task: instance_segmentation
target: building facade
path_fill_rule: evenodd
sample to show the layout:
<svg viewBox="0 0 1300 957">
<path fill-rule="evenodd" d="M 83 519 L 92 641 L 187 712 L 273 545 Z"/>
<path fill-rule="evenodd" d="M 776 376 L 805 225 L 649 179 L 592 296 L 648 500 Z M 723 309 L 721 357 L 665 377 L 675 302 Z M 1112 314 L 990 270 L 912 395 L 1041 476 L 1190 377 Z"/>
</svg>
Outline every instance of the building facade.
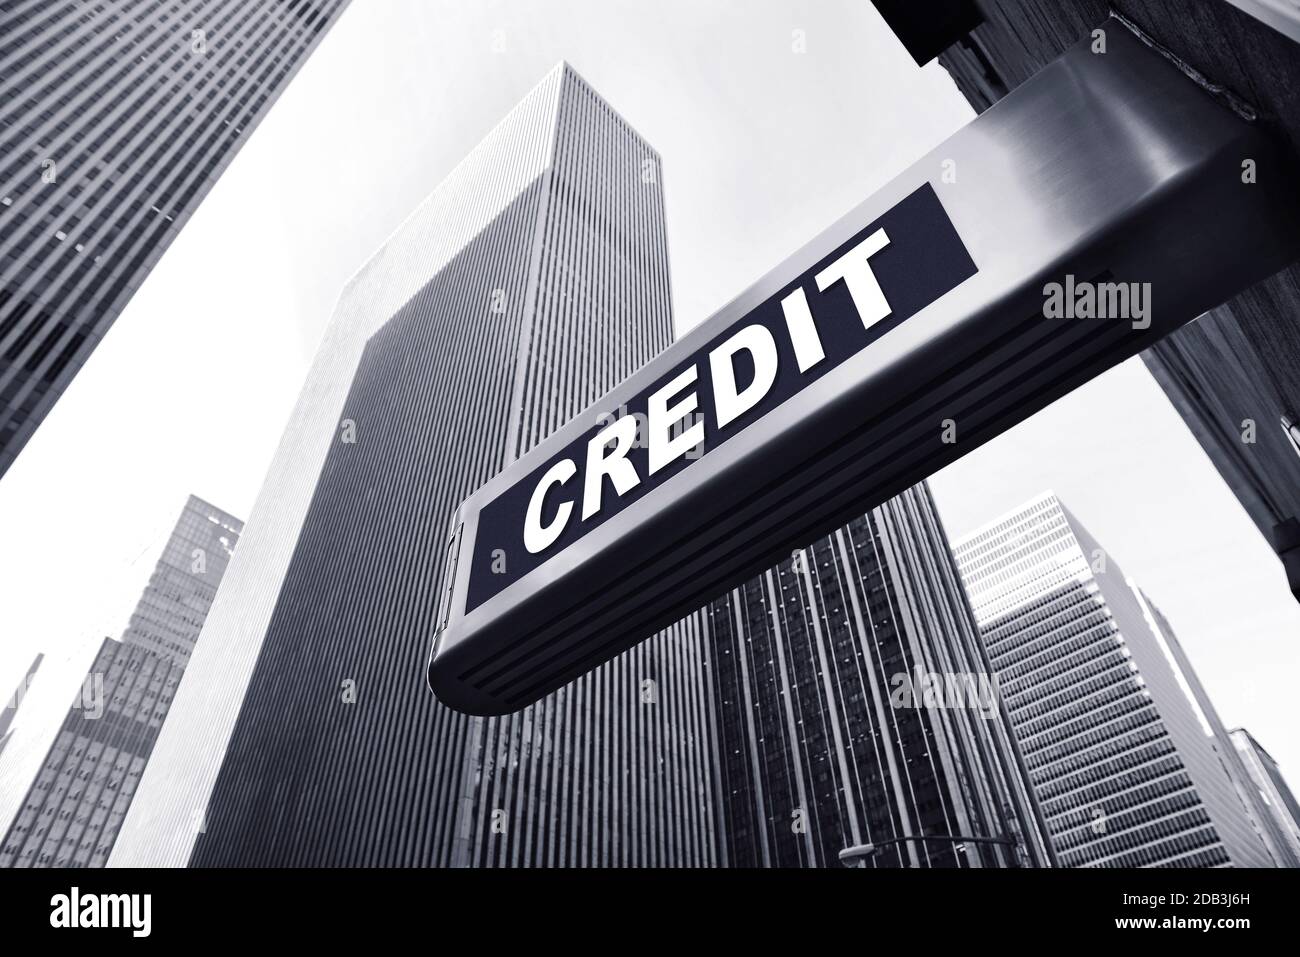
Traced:
<svg viewBox="0 0 1300 957">
<path fill-rule="evenodd" d="M 1240 304 L 1225 304 L 1142 353 L 1144 363 L 1282 563 L 1280 580 L 1300 599 L 1300 399 L 1288 398 L 1276 372 L 1261 358 L 1247 331 L 1252 320 Z M 1288 308 L 1279 302 L 1272 305 L 1281 316 Z M 1262 292 L 1251 291 L 1246 298 L 1258 297 Z"/>
<path fill-rule="evenodd" d="M 1235 789 L 1253 828 L 1275 865 L 1281 867 L 1300 866 L 1293 854 L 1286 831 L 1270 811 L 1268 796 L 1257 786 L 1247 762 L 1234 743 L 1181 643 L 1167 619 L 1142 591 L 1133 586 L 1148 622 L 1157 634 L 1175 672 L 1178 682 L 1188 696 L 1198 719 L 1208 731 L 1211 745 Z"/>
<path fill-rule="evenodd" d="M 1300 806 L 1272 756 L 1260 745 L 1246 729 L 1238 728 L 1229 732 L 1229 741 L 1239 755 L 1266 811 L 1283 837 L 1284 845 L 1280 862 L 1285 867 L 1300 867 Z"/>
<path fill-rule="evenodd" d="M 0 3 L 0 477 L 4 473 L 209 189 L 348 0 L 6 0 Z"/>
<path fill-rule="evenodd" d="M 186 664 L 242 529 L 239 520 L 191 495 L 121 639 L 106 638 L 0 848 L 0 867 L 103 867 L 181 681 Z"/>
<path fill-rule="evenodd" d="M 466 717 L 441 705 L 427 688 L 425 673 L 449 519 L 464 496 L 668 344 L 672 325 L 660 161 L 654 150 L 567 65 L 560 65 L 529 93 L 435 190 L 345 288 L 231 567 L 111 863 L 228 865 L 710 865 L 726 859 L 715 830 L 707 644 L 698 618 L 671 629 L 517 715 L 499 718 Z"/>
<path fill-rule="evenodd" d="M 1214 743 L 1212 729 L 1193 705 L 1150 605 L 1113 560 L 1050 491 L 977 530 L 956 545 L 955 556 L 1061 866 L 1154 867 L 1272 866 L 1273 862 Z"/>
<path fill-rule="evenodd" d="M 733 863 L 743 866 L 837 866 L 839 851 L 869 843 L 879 847 L 866 866 L 907 867 L 1047 866 L 1052 857 L 998 694 L 928 486 L 921 484 L 889 501 L 722 598 L 707 608 L 718 702 L 723 816 Z M 964 843 L 960 838 L 1007 838 L 1007 844 Z"/>
</svg>

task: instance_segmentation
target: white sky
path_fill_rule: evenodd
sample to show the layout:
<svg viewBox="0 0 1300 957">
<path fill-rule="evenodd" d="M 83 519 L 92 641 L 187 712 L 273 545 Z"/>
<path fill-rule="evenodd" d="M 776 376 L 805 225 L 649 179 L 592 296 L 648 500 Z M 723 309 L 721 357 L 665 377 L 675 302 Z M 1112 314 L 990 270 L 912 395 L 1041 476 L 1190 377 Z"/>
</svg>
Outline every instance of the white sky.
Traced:
<svg viewBox="0 0 1300 957">
<path fill-rule="evenodd" d="M 558 59 L 568 59 L 663 155 L 674 298 L 679 332 L 692 326 L 972 117 L 971 111 L 937 64 L 918 70 L 864 0 L 788 2 L 431 2 L 427 0 L 357 0 L 336 25 L 201 207 L 0 484 L 0 698 L 7 698 L 38 649 L 48 657 L 15 722 L 16 737 L 0 758 L 0 830 L 7 825 L 104 635 L 119 635 L 188 492 L 246 518 L 339 288 L 418 202 Z M 1112 371 L 937 476 L 932 484 L 953 538 L 1051 486 L 1168 616 L 1229 727 L 1243 723 L 1297 779 L 1300 765 L 1291 680 L 1300 670 L 1300 609 L 1285 589 L 1280 566 L 1138 361 Z M 795 30 L 803 31 L 807 52 L 794 53 Z"/>
</svg>

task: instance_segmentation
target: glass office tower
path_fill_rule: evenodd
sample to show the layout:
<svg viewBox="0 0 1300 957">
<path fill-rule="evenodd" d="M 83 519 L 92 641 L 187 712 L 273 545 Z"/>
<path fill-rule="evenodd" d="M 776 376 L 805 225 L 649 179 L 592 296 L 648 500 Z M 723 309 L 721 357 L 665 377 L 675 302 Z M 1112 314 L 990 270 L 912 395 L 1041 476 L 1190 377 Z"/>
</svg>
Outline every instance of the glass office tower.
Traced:
<svg viewBox="0 0 1300 957">
<path fill-rule="evenodd" d="M 1211 745 L 1233 785 L 1253 829 L 1275 865 L 1283 867 L 1297 866 L 1291 860 L 1287 836 L 1269 810 L 1267 796 L 1256 786 L 1244 757 L 1234 745 L 1230 735 L 1170 623 L 1144 592 L 1134 586 L 1135 593 L 1150 626 L 1154 629 L 1168 657 L 1180 686 L 1189 697 L 1197 718 L 1208 731 Z"/>
<path fill-rule="evenodd" d="M 0 477 L 4 473 L 209 189 L 348 0 L 13 0 L 0 4 Z"/>
<path fill-rule="evenodd" d="M 436 701 L 424 678 L 451 512 L 469 492 L 670 343 L 672 323 L 660 160 L 654 150 L 572 70 L 563 63 L 547 76 L 456 168 L 345 287 L 173 709 L 111 863 L 185 865 L 213 865 L 708 865 L 723 860 L 715 829 L 706 642 L 697 618 L 656 637 L 517 715 L 486 719 L 457 714 Z"/>
<path fill-rule="evenodd" d="M 103 867 L 175 696 L 189 657 L 240 534 L 242 522 L 196 497 L 190 496 L 121 638 L 105 640 L 0 848 L 0 867 Z"/>
<path fill-rule="evenodd" d="M 1048 846 L 952 557 L 927 485 L 923 482 L 710 605 L 708 612 L 719 712 L 723 814 L 733 863 L 746 866 L 837 866 L 840 850 L 869 843 L 878 847 L 865 866 L 886 867 L 1044 866 L 1052 863 Z M 1004 844 L 964 841 L 960 838 L 1005 839 Z"/>
<path fill-rule="evenodd" d="M 1281 866 L 1300 867 L 1300 806 L 1273 758 L 1245 728 L 1237 728 L 1228 733 L 1230 742 L 1241 758 L 1251 783 L 1283 840 L 1279 860 Z"/>
<path fill-rule="evenodd" d="M 1049 491 L 978 530 L 955 545 L 955 557 L 1062 866 L 1133 867 L 1273 866 L 1272 861 L 1215 746 L 1212 730 L 1179 677 L 1180 666 L 1163 638 L 1157 612 L 1065 506 Z"/>
</svg>

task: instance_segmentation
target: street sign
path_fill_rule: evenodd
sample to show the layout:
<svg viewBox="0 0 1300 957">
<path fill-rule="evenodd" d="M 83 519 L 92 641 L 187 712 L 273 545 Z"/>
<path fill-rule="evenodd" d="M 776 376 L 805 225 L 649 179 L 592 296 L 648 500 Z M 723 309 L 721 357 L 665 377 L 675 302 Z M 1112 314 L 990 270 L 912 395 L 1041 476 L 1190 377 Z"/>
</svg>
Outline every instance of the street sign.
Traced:
<svg viewBox="0 0 1300 957">
<path fill-rule="evenodd" d="M 1298 244 L 1291 169 L 1266 136 L 1117 23 L 1111 20 L 932 152 L 469 497 L 453 518 L 427 678 L 445 704 L 476 714 L 511 713 L 592 669 L 848 520 L 891 497 L 1295 258 Z"/>
</svg>

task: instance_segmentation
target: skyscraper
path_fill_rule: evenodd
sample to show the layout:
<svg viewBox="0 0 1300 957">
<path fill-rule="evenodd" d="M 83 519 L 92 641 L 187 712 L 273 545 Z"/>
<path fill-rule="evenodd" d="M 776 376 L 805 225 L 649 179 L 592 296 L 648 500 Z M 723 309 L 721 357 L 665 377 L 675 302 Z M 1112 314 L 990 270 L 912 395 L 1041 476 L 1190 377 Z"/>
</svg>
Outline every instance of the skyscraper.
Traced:
<svg viewBox="0 0 1300 957">
<path fill-rule="evenodd" d="M 88 0 L 45 3 L 15 1 L 0 4 L 0 477 L 5 471 L 197 206 L 347 0 L 135 0 Z"/>
<path fill-rule="evenodd" d="M 927 486 L 923 483 L 887 502 L 708 607 L 718 704 L 724 818 L 733 863 L 750 866 L 838 866 L 839 850 L 870 843 L 879 847 L 868 866 L 1044 866 L 1051 856 L 945 536 Z M 934 681 L 960 692 L 958 699 L 925 694 Z M 961 838 L 1008 839 L 1007 845 L 964 842 Z"/>
<path fill-rule="evenodd" d="M 1300 806 L 1273 758 L 1245 728 L 1237 728 L 1228 733 L 1231 743 L 1241 757 L 1251 782 L 1258 792 L 1266 810 L 1283 836 L 1285 845 L 1280 863 L 1289 867 L 1300 867 Z"/>
<path fill-rule="evenodd" d="M 1141 590 L 1132 586 L 1150 625 L 1158 636 L 1182 689 L 1189 696 L 1191 705 L 1203 727 L 1208 730 L 1211 745 L 1231 781 L 1253 829 L 1265 847 L 1273 863 L 1280 867 L 1300 866 L 1292 862 L 1287 834 L 1270 812 L 1267 798 L 1252 778 L 1248 765 L 1233 742 L 1204 686 L 1168 620 Z"/>
<path fill-rule="evenodd" d="M 669 343 L 672 327 L 660 160 L 655 151 L 572 70 L 562 63 L 528 94 L 442 183 L 345 287 L 177 701 L 112 860 L 116 864 L 186 864 L 194 864 L 387 865 L 713 864 L 724 857 L 715 834 L 707 650 L 698 618 L 668 631 L 516 716 L 483 720 L 452 712 L 435 700 L 424 678 L 450 515 L 465 495 Z M 196 844 L 192 817 L 207 810 Z"/>
<path fill-rule="evenodd" d="M 106 638 L 0 848 L 0 866 L 103 867 L 184 673 L 185 666 L 239 536 L 240 521 L 191 495 L 120 641 Z"/>
<path fill-rule="evenodd" d="M 1062 866 L 1135 867 L 1269 866 L 1273 863 L 1215 747 L 1211 729 L 1179 681 L 1178 668 L 1149 603 L 1072 514 L 1048 491 L 973 533 L 954 547 L 957 563 Z"/>
</svg>

